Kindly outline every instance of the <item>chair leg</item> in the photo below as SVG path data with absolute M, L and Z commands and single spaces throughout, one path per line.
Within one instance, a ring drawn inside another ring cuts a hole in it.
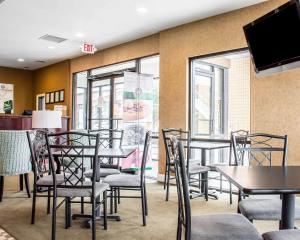
M 20 191 L 23 191 L 23 174 L 20 174 L 19 177 L 19 183 Z
M 0 202 L 2 202 L 4 189 L 4 176 L 0 176 Z
M 111 186 L 110 191 L 110 214 L 113 214 L 113 189 Z
M 116 187 L 114 190 L 114 209 L 115 213 L 117 213 L 117 209 L 118 205 L 117 200 L 118 196 L 117 198 L 117 193 L 118 189 Z
M 118 204 L 122 203 L 121 202 L 120 192 L 120 188 L 118 188 Z
M 205 200 L 208 201 L 208 172 L 206 175 L 206 179 L 204 180 L 205 182 Z
M 170 200 L 169 199 L 169 194 L 170 180 L 170 169 L 168 168 L 167 174 L 167 178 L 166 189 L 167 187 L 166 194 L 166 201 Z
M 52 226 L 51 239 L 54 240 L 56 239 L 56 214 L 57 202 L 57 198 L 55 192 L 53 195 L 52 213 Z
M 104 229 L 107 230 L 107 191 L 106 191 L 104 192 L 103 193 L 103 214 L 104 216 L 103 215 L 104 219 Z
M 71 202 L 71 198 L 69 197 L 67 198 L 68 204 L 68 217 L 67 215 L 68 219 L 68 227 L 71 227 L 72 225 L 72 217 Z
M 230 200 L 230 204 L 232 204 L 232 185 L 233 184 L 229 183 L 229 186 L 230 190 L 229 188 Z
M 166 158 L 166 163 L 165 168 L 164 181 L 164 189 L 166 189 L 166 185 L 167 175 L 168 168 L 167 159 L 167 155 Z
M 147 217 L 148 215 L 148 206 L 147 195 L 146 188 L 146 184 L 144 184 L 144 190 L 145 204 L 145 213 Z
M 68 201 L 66 196 L 65 201 L 65 229 L 68 229 L 69 225 L 68 220 L 69 220 L 69 216 L 68 218 L 69 215 L 68 210 L 69 210 L 68 205 Z
M 84 214 L 84 197 L 81 197 L 81 214 Z
M 182 231 L 182 227 L 179 215 L 178 218 L 177 233 L 176 240 L 181 240 Z
M 143 187 L 141 187 L 141 200 L 142 210 L 143 226 L 146 226 L 146 214 L 145 199 Z
M 32 207 L 31 222 L 31 224 L 34 224 L 35 222 L 35 217 L 36 201 L 36 186 L 34 186 L 33 192 Z
M 47 214 L 50 214 L 50 210 L 51 200 L 51 189 L 52 188 L 48 187 L 48 191 L 47 202 Z
M 29 176 L 27 172 L 25 175 L 24 173 L 24 177 L 26 190 L 28 197 L 29 199 L 31 197 L 30 188 L 29 180 Z
M 95 225 L 96 221 L 96 200 L 93 196 L 92 198 L 92 240 L 96 240 L 96 223 Z
M 238 203 L 241 201 L 242 197 L 242 193 L 239 189 L 238 196 Z M 240 213 L 241 213 L 239 207 L 239 205 L 237 205 L 237 212 Z

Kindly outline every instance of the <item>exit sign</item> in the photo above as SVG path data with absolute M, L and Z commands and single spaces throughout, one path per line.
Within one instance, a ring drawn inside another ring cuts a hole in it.
M 85 43 L 81 46 L 81 51 L 84 53 L 90 54 L 94 54 L 96 50 L 97 50 L 93 44 Z

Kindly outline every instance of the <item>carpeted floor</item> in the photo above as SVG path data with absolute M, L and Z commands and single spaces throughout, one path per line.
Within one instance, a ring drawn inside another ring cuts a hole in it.
M 103 230 L 101 224 L 97 222 L 97 239 L 105 239 L 114 240 L 120 239 L 124 240 L 141 239 L 175 239 L 177 219 L 177 209 L 176 188 L 172 187 L 171 194 L 171 198 L 169 202 L 164 202 L 165 192 L 162 185 L 157 183 L 148 183 L 149 214 L 146 227 L 142 227 L 141 208 L 140 199 L 122 199 L 118 214 L 122 217 L 122 221 L 118 222 L 108 221 L 108 231 Z M 36 225 L 30 225 L 31 207 L 31 199 L 26 198 L 25 192 L 17 192 L 18 187 L 17 178 L 13 177 L 7 177 L 5 185 L 4 199 L 0 206 L 0 226 L 16 239 L 26 239 L 37 240 L 50 239 L 50 224 L 51 216 L 46 214 L 46 198 L 39 198 L 37 202 Z M 230 206 L 228 194 L 221 194 L 219 200 L 213 200 L 211 199 L 207 202 L 200 198 L 192 200 L 192 215 L 208 213 L 235 212 L 237 199 L 234 197 L 234 204 Z M 64 229 L 64 206 L 58 210 L 57 223 L 57 239 L 91 239 L 91 230 L 83 228 L 83 220 L 74 220 L 71 229 Z M 278 222 L 269 222 L 256 221 L 255 225 L 261 233 L 278 228 Z M 73 213 L 78 212 L 78 206 L 74 205 L 72 208 Z

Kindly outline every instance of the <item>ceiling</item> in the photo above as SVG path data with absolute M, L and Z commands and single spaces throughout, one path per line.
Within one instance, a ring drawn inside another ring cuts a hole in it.
M 80 47 L 83 42 L 88 42 L 94 44 L 98 50 L 139 38 L 158 32 L 165 29 L 193 21 L 255 4 L 264 0 L 245 0 L 241 1 L 233 0 L 144 0 L 33 0 L 22 1 L 18 0 L 0 0 L 0 66 L 35 69 L 66 59 L 73 58 L 82 55 Z M 52 43 L 38 38 L 47 34 L 68 39 L 61 43 Z M 20 57 L 24 62 L 17 61 Z M 44 63 L 36 61 L 45 61 Z

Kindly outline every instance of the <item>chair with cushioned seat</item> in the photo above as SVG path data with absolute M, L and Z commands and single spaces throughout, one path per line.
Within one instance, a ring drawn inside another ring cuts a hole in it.
M 172 146 L 175 157 L 174 159 L 178 198 L 178 217 L 177 236 L 177 240 L 181 239 L 183 234 L 185 240 L 239 240 L 243 239 L 252 240 L 262 240 L 261 236 L 252 224 L 245 217 L 240 214 L 229 213 L 219 214 L 208 214 L 196 216 L 191 216 L 191 211 L 188 181 L 184 153 L 183 144 L 175 138 L 172 141 Z
M 287 149 L 288 137 L 261 133 L 255 133 L 242 136 L 233 135 L 233 147 L 236 165 L 266 166 L 272 166 L 276 159 L 280 162 L 282 166 L 285 166 L 287 161 Z M 249 198 L 242 200 L 240 191 L 239 196 L 238 210 L 251 221 L 256 220 L 281 220 L 281 215 L 282 203 L 281 199 L 269 198 L 270 199 L 262 198 L 261 199 L 255 198 Z M 300 219 L 300 207 L 296 205 L 295 212 L 295 219 Z
M 71 227 L 71 203 L 82 203 L 73 198 L 89 198 L 89 201 L 84 203 L 90 203 L 92 206 L 92 214 L 89 216 L 92 221 L 92 239 L 96 240 L 96 213 L 100 207 L 101 203 L 103 205 L 104 219 L 104 229 L 107 229 L 107 191 L 109 188 L 109 184 L 100 182 L 100 178 L 99 174 L 100 168 L 100 162 L 98 154 L 100 143 L 100 138 L 99 134 L 95 135 L 77 132 L 63 132 L 65 133 L 46 134 L 46 141 L 50 164 L 50 169 L 52 173 L 54 185 L 53 192 L 52 221 L 52 240 L 54 240 L 56 236 L 56 211 L 58 206 L 57 203 L 57 198 L 62 196 L 65 200 L 65 227 L 67 228 Z M 91 161 L 84 156 L 86 151 L 93 155 L 91 163 L 91 167 L 95 170 L 90 181 L 86 181 L 85 174 L 84 176 L 85 161 Z M 63 171 L 63 183 L 59 183 L 55 168 L 53 156 L 54 151 L 59 158 L 64 164 L 62 165 Z M 94 140 L 93 144 L 91 145 L 80 140 L 83 138 L 93 138 Z
M 300 230 L 296 230 L 292 229 L 293 230 L 287 230 L 273 231 L 265 233 L 262 235 L 264 240 L 296 240 L 300 239 Z
M 2 130 L 0 132 L 0 203 L 3 199 L 4 185 L 4 178 L 7 176 L 11 176 L 20 175 L 20 190 L 24 190 L 22 188 L 23 178 L 25 178 L 25 183 L 26 187 L 27 195 L 30 199 L 30 192 L 28 172 L 29 173 L 31 172 L 30 153 L 27 142 L 26 131 L 22 131 Z
M 110 175 L 103 179 L 103 183 L 104 182 L 110 185 L 111 193 L 115 192 L 120 189 L 124 188 L 127 190 L 141 191 L 141 196 L 120 196 L 119 194 L 119 197 L 126 198 L 126 197 L 133 198 L 141 198 L 142 208 L 143 226 L 146 226 L 146 217 L 148 214 L 148 206 L 147 199 L 146 186 L 145 173 L 146 163 L 148 156 L 149 148 L 150 144 L 151 136 L 150 132 L 147 132 L 146 135 L 144 145 L 143 153 L 140 170 L 140 175 L 134 175 L 122 173 L 117 175 Z M 115 201 L 115 210 L 117 210 L 117 204 Z
M 169 192 L 170 180 L 175 179 L 175 177 L 171 177 L 171 173 L 174 173 L 174 163 L 171 149 L 170 148 L 170 141 L 172 137 L 176 137 L 184 143 L 185 147 L 185 153 L 187 157 L 187 167 L 189 182 L 190 185 L 194 185 L 194 183 L 197 183 L 200 190 L 201 186 L 201 182 L 204 182 L 204 188 L 205 186 L 204 193 L 205 199 L 208 200 L 208 180 L 207 182 L 208 173 L 211 169 L 207 166 L 201 166 L 201 161 L 196 159 L 191 159 L 190 138 L 190 132 L 179 129 L 169 128 L 171 129 L 162 129 L 163 137 L 166 153 L 165 177 L 164 183 L 164 187 L 166 190 L 166 201 L 170 200 L 169 199 Z M 205 179 L 201 179 L 201 174 L 205 173 Z M 193 190 L 190 191 L 193 192 Z

